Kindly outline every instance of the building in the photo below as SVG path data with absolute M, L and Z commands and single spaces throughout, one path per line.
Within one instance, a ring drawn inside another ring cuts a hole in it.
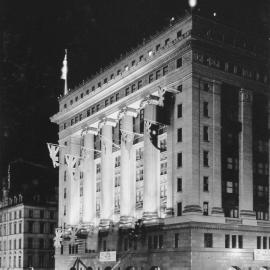
M 59 126 L 59 227 L 56 232 L 56 269 L 96 269 L 100 270 L 119 269 L 243 269 L 247 270 L 270 269 L 269 172 L 269 77 L 267 63 L 267 44 L 264 40 L 214 21 L 193 14 L 185 16 L 97 76 L 59 99 L 59 112 L 50 119 Z
M 42 270 L 54 269 L 54 252 L 53 241 L 54 233 L 57 222 L 57 201 L 55 196 L 55 192 L 44 196 L 45 192 L 52 191 L 51 187 L 44 190 L 41 180 L 45 174 L 45 168 L 41 168 L 35 164 L 22 161 L 12 163 L 9 167 L 9 172 L 8 181 L 3 181 L 1 189 L 0 216 L 0 269 L 38 269 Z M 32 178 L 24 179 L 22 176 L 29 175 L 29 171 L 32 172 Z M 38 178 L 37 171 L 44 174 Z M 42 187 L 41 192 L 37 187 Z M 46 183 L 50 183 L 49 179 Z

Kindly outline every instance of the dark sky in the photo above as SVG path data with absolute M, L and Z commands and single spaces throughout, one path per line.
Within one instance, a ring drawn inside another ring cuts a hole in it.
M 141 43 L 143 39 L 148 37 L 168 24 L 171 17 L 177 17 L 183 15 L 188 7 L 188 0 L 53 0 L 0 0 L 0 117 L 0 177 L 7 175 L 7 163 L 20 158 L 30 161 L 51 166 L 47 148 L 45 142 L 57 142 L 57 136 L 58 128 L 49 122 L 49 117 L 56 113 L 58 108 L 57 98 L 63 91 L 63 82 L 60 78 L 60 72 L 64 55 L 64 49 L 68 48 L 69 82 L 70 89 L 92 75 L 124 54 Z M 267 33 L 266 27 L 269 14 L 269 0 L 223 0 L 198 0 L 197 11 L 206 16 L 212 16 L 213 12 L 217 12 L 217 20 L 225 20 L 227 24 L 237 25 L 237 27 L 254 31 L 261 35 Z

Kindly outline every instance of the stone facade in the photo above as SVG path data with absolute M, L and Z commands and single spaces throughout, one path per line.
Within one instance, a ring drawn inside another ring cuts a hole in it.
M 50 119 L 59 125 L 60 158 L 59 179 L 59 224 L 55 258 L 57 270 L 74 268 L 83 269 L 89 267 L 100 270 L 117 269 L 236 269 L 256 270 L 270 268 L 269 177 L 269 111 L 268 107 L 269 93 L 269 82 L 265 50 L 259 44 L 258 40 L 218 23 L 194 15 L 183 18 L 105 71 L 59 99 L 59 112 Z M 74 166 L 67 166 L 65 154 L 73 156 Z M 112 262 L 102 259 L 104 255 L 109 256 L 109 251 L 116 255 Z

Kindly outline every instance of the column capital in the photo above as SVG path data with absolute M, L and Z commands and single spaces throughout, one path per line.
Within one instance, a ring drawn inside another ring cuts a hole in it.
M 239 92 L 239 98 L 240 102 L 248 103 L 252 103 L 253 97 L 253 93 L 252 91 L 247 89 L 241 88 Z
M 148 95 L 141 101 L 140 106 L 141 109 L 145 107 L 147 105 L 159 105 L 159 97 L 157 96 L 152 95 Z
M 86 136 L 84 135 L 90 134 L 97 135 L 98 133 L 98 128 L 95 128 L 90 126 L 86 126 L 82 129 L 81 136 Z
M 138 110 L 137 110 L 133 108 L 127 107 L 125 107 L 127 106 L 123 107 L 119 112 L 117 117 L 119 121 L 121 119 L 125 116 L 130 116 L 136 118 L 138 114 Z
M 99 123 L 98 124 L 98 130 L 100 130 L 104 125 L 108 125 L 114 127 L 116 127 L 117 123 L 117 120 L 116 120 L 112 118 L 103 117 L 105 118 L 101 119 Z

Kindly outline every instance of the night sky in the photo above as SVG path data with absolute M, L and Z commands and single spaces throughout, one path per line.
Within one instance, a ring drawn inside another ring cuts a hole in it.
M 50 122 L 48 118 L 58 111 L 57 97 L 63 93 L 64 81 L 60 79 L 62 63 L 64 55 L 64 49 L 68 48 L 68 87 L 72 88 L 96 73 L 142 42 L 157 31 L 168 25 L 171 17 L 177 18 L 189 11 L 188 0 L 78 0 L 74 1 L 68 0 L 0 0 L 0 40 L 1 44 L 0 53 L 0 177 L 7 176 L 7 163 L 21 158 L 32 162 L 51 166 L 46 143 L 51 142 L 57 143 L 58 137 L 58 127 Z M 224 21 L 241 29 L 254 31 L 263 36 L 270 36 L 267 27 L 269 20 L 269 0 L 259 0 L 255 1 L 247 0 L 199 0 L 195 11 L 203 15 L 213 18 L 213 12 L 217 13 L 216 20 Z

